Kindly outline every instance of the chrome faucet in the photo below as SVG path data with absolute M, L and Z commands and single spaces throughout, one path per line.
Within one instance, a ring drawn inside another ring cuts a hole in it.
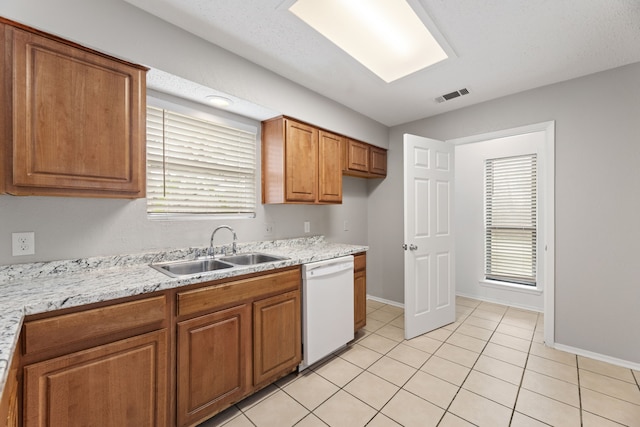
M 222 225 L 215 228 L 215 229 L 211 235 L 209 251 L 208 249 L 208 255 L 210 256 L 214 256 L 215 258 L 215 252 L 213 244 L 214 242 L 214 237 L 217 231 L 221 229 L 228 229 L 233 235 L 232 251 L 233 255 L 236 255 L 237 251 L 237 236 L 235 232 L 230 226 L 226 225 Z

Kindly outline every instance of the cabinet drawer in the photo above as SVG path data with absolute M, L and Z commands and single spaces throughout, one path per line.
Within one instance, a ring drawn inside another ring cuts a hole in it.
M 358 254 L 354 255 L 354 271 L 366 270 L 366 254 L 362 253 L 363 254 Z
M 92 340 L 112 334 L 155 324 L 159 327 L 166 319 L 166 301 L 164 295 L 146 299 L 107 306 L 75 313 L 38 320 L 26 322 L 24 326 L 24 342 L 25 354 L 33 353 L 56 348 L 85 340 Z
M 183 316 L 205 312 L 220 307 L 263 295 L 299 288 L 301 279 L 300 268 L 296 269 L 249 278 L 232 281 L 225 283 L 179 293 L 177 297 L 177 316 Z

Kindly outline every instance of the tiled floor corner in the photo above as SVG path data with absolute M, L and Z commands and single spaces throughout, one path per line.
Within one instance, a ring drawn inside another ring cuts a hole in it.
M 403 309 L 371 300 L 367 301 L 367 325 L 349 346 L 336 352 L 330 359 L 299 374 L 289 376 L 204 423 L 199 427 L 287 427 L 294 426 L 369 427 L 414 426 L 418 427 L 511 426 L 605 427 L 614 426 L 640 427 L 640 372 L 549 348 L 543 344 L 543 315 L 538 313 L 457 296 L 457 322 L 410 340 L 404 340 Z

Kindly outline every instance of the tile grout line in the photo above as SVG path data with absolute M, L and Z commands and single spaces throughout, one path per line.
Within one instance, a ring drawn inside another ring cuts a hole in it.
M 577 355 L 575 355 L 576 365 L 577 382 L 579 403 L 579 412 L 580 422 L 582 426 L 583 424 L 583 414 L 582 393 L 582 389 L 581 384 L 580 373 L 579 360 Z
M 517 401 L 519 395 L 521 390 L 524 376 L 526 370 L 526 366 L 528 365 L 529 356 L 531 355 L 531 350 L 534 342 L 535 332 L 539 327 L 538 323 L 539 315 L 538 313 L 536 320 L 536 323 L 533 331 L 532 332 L 532 336 L 529 342 L 529 347 L 526 353 L 525 367 L 522 366 L 523 372 L 520 378 L 520 382 L 517 390 L 516 397 L 512 411 L 510 422 L 512 421 L 516 411 L 515 408 Z M 508 311 L 508 308 L 502 316 L 501 319 L 489 338 L 486 344 L 488 344 L 495 333 L 499 333 L 497 329 L 503 321 Z M 543 397 L 565 404 L 564 402 L 558 400 L 548 396 L 540 394 Z M 485 396 L 478 395 L 489 400 L 496 403 L 506 407 L 506 406 L 501 403 L 491 399 Z M 526 416 L 546 424 L 542 421 L 530 415 L 524 414 Z M 496 345 L 518 351 L 517 349 L 513 349 L 510 347 L 503 346 L 497 343 L 493 343 Z M 546 358 L 541 356 L 536 356 L 538 357 L 555 362 L 555 360 Z M 508 323 L 504 323 L 507 325 L 517 327 L 520 329 L 525 329 Z M 510 364 L 514 366 L 518 366 L 519 365 L 514 365 L 508 362 L 503 361 L 501 362 Z M 494 378 L 501 380 L 500 378 L 489 375 Z M 484 356 L 493 359 L 491 356 L 486 355 Z M 471 312 L 467 317 L 471 316 L 473 312 Z M 521 337 L 516 337 L 512 335 L 509 335 L 516 338 L 520 338 Z M 549 375 L 539 373 L 542 375 L 547 376 Z M 556 379 L 560 380 L 560 379 L 553 377 L 549 377 Z M 536 391 L 532 393 L 539 394 Z M 500 359 L 495 359 L 496 360 L 501 361 Z M 472 393 L 472 391 L 466 390 Z M 484 353 L 480 353 L 481 355 Z M 462 386 L 459 387 L 462 388 Z M 474 365 L 475 367 L 475 362 Z M 487 375 L 489 374 L 484 374 Z M 466 382 L 466 377 L 465 380 Z
M 424 352 L 430 355 L 417 369 L 412 366 L 408 365 L 401 361 L 398 362 L 417 370 L 400 386 L 398 386 L 398 390 L 387 400 L 380 410 L 377 410 L 376 416 L 381 413 L 385 406 L 402 390 L 413 395 L 422 400 L 442 409 L 441 407 L 429 401 L 422 398 L 422 397 L 418 396 L 410 391 L 405 389 L 404 387 L 417 373 L 421 371 L 421 369 L 435 354 L 442 346 L 446 341 L 440 341 L 439 345 L 435 349 L 433 353 Z M 396 346 L 395 346 L 382 356 L 385 356 L 395 348 L 399 346 L 403 342 L 409 340 L 405 340 L 398 342 Z M 448 411 L 448 406 L 446 410 L 445 408 L 443 414 L 436 425 L 437 426 L 442 420 Z M 381 379 L 389 382 L 389 381 L 379 376 L 372 372 L 369 373 L 376 376 Z M 388 418 L 397 423 L 397 421 L 392 418 L 388 417 L 384 414 L 381 414 Z M 460 325 L 458 325 L 452 332 L 452 334 L 458 329 Z M 396 319 L 394 319 L 384 325 L 380 329 L 388 324 Z M 375 416 L 366 424 L 368 425 L 375 417 Z M 419 351 L 421 350 L 415 348 L 415 347 L 409 346 Z M 458 386 L 458 392 L 461 387 L 462 386 Z M 375 335 L 375 331 L 370 333 Z M 439 340 L 434 339 L 434 341 L 439 341 Z M 367 369 L 364 371 L 368 371 L 368 367 Z M 397 385 L 392 383 L 390 384 Z M 426 334 L 422 334 L 421 336 Z M 391 358 L 394 360 L 396 359 Z M 457 396 L 457 391 L 456 394 Z M 455 394 L 454 397 L 455 399 Z
M 438 422 L 438 426 L 443 420 L 446 414 L 449 413 L 474 425 L 476 425 L 470 421 L 465 419 L 454 413 L 449 411 L 450 408 L 454 400 L 455 400 L 471 372 L 477 361 L 482 353 L 479 353 L 478 357 L 458 387 L 458 389 L 453 397 L 447 406 L 443 415 Z M 468 313 L 464 320 L 453 330 L 451 335 L 457 331 L 471 315 L 477 308 L 481 304 L 479 304 L 469 313 Z M 494 330 L 489 337 L 489 340 L 493 336 Z M 483 351 L 489 341 L 487 340 L 483 349 Z
M 444 409 L 444 411 L 442 415 L 438 421 L 436 425 L 437 426 L 441 423 L 443 419 L 446 415 L 449 407 L 457 395 L 460 389 L 461 389 L 461 385 L 456 387 L 458 387 L 458 389 L 456 393 L 447 407 L 448 408 L 443 408 L 439 406 L 434 404 L 434 403 L 422 398 L 422 397 L 418 396 L 414 393 L 408 390 L 404 389 L 404 386 L 419 372 L 421 372 L 421 368 L 431 359 L 444 344 L 446 341 L 447 340 L 441 341 L 440 342 L 440 343 L 430 355 L 425 362 L 423 362 L 413 375 L 410 376 L 394 395 L 395 397 L 395 394 L 399 393 L 400 390 L 405 390 L 406 392 L 411 394 L 415 396 L 420 399 L 424 400 L 429 403 L 439 408 Z M 456 326 L 456 328 L 450 333 L 449 337 L 463 324 L 460 321 L 460 325 Z M 427 334 L 423 334 L 419 336 L 422 336 Z M 438 340 L 434 339 L 436 341 L 440 341 Z M 451 323 L 455 323 L 455 320 L 454 322 Z M 454 363 L 456 362 L 451 362 Z
M 402 390 L 415 396 L 439 408 L 442 408 L 416 395 L 408 390 L 404 389 L 404 387 L 421 369 L 431 358 L 444 343 L 443 340 L 438 346 L 433 353 L 423 352 L 430 355 L 417 369 L 401 361 L 391 358 L 396 361 L 417 370 L 400 386 L 398 386 L 372 372 L 369 373 L 373 375 L 398 387 L 398 390 L 391 395 L 391 396 L 385 403 L 372 419 L 368 421 L 366 425 L 370 424 L 377 415 L 380 414 L 392 420 L 393 422 L 398 423 L 397 421 L 381 412 L 383 408 Z M 404 339 L 404 340 L 399 342 L 391 349 L 381 356 L 384 357 L 394 349 L 404 342 L 409 340 Z M 438 425 L 442 419 L 447 412 L 446 409 L 442 416 L 438 422 Z M 394 319 L 384 325 L 380 328 L 378 330 L 394 321 Z M 414 347 L 408 346 L 418 351 L 423 351 Z M 371 334 L 375 334 L 374 330 Z M 368 368 L 364 370 L 368 372 Z M 396 319 L 399 317 L 401 316 L 397 316 Z
M 469 371 L 460 385 L 456 393 L 451 401 L 445 410 L 445 414 L 449 412 L 450 407 L 462 389 L 464 384 L 473 370 L 488 344 L 495 333 L 501 322 L 504 317 L 504 313 L 500 316 L 500 320 L 494 329 L 493 329 L 482 350 L 479 354 L 472 366 L 470 367 Z M 482 303 L 480 303 L 466 316 L 464 320 L 466 320 L 470 317 L 472 313 L 478 309 Z M 450 413 L 470 423 L 476 425 L 471 421 L 466 419 L 452 412 Z M 510 425 L 512 416 L 515 409 L 515 401 L 514 404 L 514 408 L 511 408 L 511 416 L 509 422 Z M 485 397 L 480 395 L 479 396 L 496 403 L 500 405 L 501 404 Z M 464 322 L 463 320 L 460 325 L 453 331 L 455 332 Z M 469 392 L 477 395 L 477 394 L 472 391 L 464 389 Z M 443 421 L 444 415 L 441 419 L 438 424 Z
M 516 408 L 519 396 L 523 386 L 524 375 L 525 375 L 531 353 L 531 349 L 533 346 L 533 338 L 538 327 L 537 321 L 539 317 L 539 313 L 536 319 L 536 326 L 535 326 L 531 341 L 530 341 L 525 362 L 520 380 L 516 394 L 512 415 L 510 421 L 510 425 L 513 421 L 513 417 L 516 412 Z M 543 421 L 533 417 L 527 414 L 522 414 L 524 415 L 538 421 L 543 422 Z
M 369 420 L 366 425 L 370 424 L 377 415 L 380 414 L 390 419 L 394 422 L 399 424 L 401 424 L 392 418 L 382 413 L 382 409 L 384 409 L 389 402 L 402 390 L 404 390 L 409 393 L 414 394 L 404 389 L 404 385 L 405 385 L 419 372 L 421 367 L 431 358 L 437 349 L 438 349 L 442 346 L 443 342 L 442 342 L 434 352 L 430 354 L 430 355 L 425 362 L 423 362 L 421 366 L 416 369 L 416 373 L 415 371 L 401 386 L 397 386 L 397 385 L 379 376 L 372 372 L 369 373 L 388 382 L 398 387 L 398 390 L 392 394 L 390 398 L 382 406 L 380 410 L 377 410 L 376 415 Z M 404 339 L 403 341 L 399 342 L 391 349 L 381 356 L 384 357 L 390 352 L 401 344 L 403 342 L 408 340 Z M 389 322 L 383 326 L 383 327 L 387 325 L 391 322 L 395 320 L 395 319 L 394 319 Z M 399 361 L 397 362 L 402 363 L 407 366 L 411 366 Z M 364 370 L 368 372 L 368 368 Z M 396 320 L 399 317 L 401 316 L 397 316 Z M 373 335 L 376 332 L 372 332 Z M 403 334 L 404 332 L 404 327 L 403 329 Z M 373 364 L 369 366 L 369 367 L 373 365 Z M 413 368 L 412 365 L 411 368 Z M 403 314 L 404 316 L 404 311 Z

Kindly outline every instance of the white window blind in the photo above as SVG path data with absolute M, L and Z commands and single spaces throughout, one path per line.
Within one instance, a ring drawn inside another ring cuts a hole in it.
M 147 106 L 147 211 L 150 216 L 162 216 L 188 214 L 210 215 L 215 214 L 231 215 L 238 214 L 255 214 L 256 202 L 256 134 L 246 131 L 154 107 Z
M 493 159 L 486 159 L 485 164 L 485 198 L 486 246 L 485 275 L 487 279 L 510 282 L 527 285 L 536 286 L 537 230 L 537 155 L 531 155 Z

